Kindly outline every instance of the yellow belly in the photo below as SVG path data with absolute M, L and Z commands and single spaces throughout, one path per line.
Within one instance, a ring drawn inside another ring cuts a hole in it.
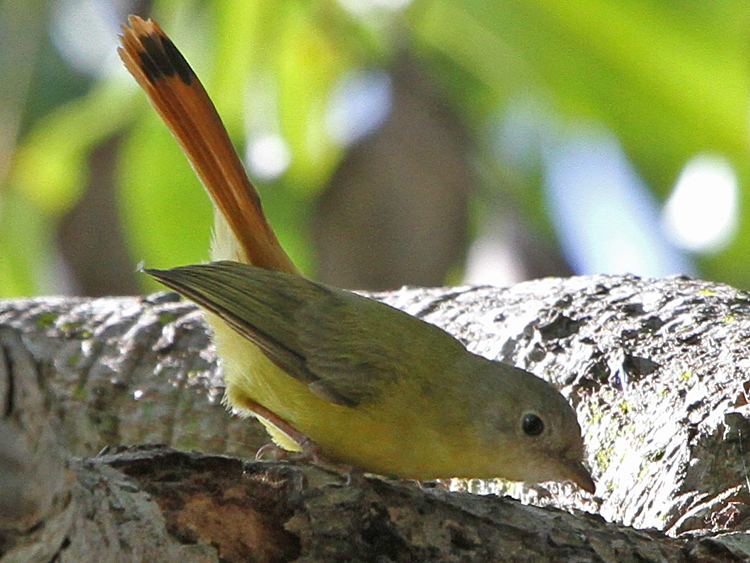
M 436 410 L 425 413 L 415 410 L 415 396 L 405 388 L 395 393 L 387 393 L 387 398 L 354 408 L 337 405 L 314 395 L 306 385 L 286 374 L 274 364 L 254 345 L 234 331 L 218 318 L 206 315 L 214 330 L 217 348 L 224 364 L 228 403 L 235 409 L 247 412 L 247 400 L 260 404 L 284 420 L 315 443 L 324 455 L 332 460 L 359 467 L 371 472 L 408 478 L 427 479 L 455 475 L 455 465 L 466 451 L 469 437 L 459 435 L 455 441 L 445 437 L 451 433 L 440 421 L 431 419 Z M 275 442 L 285 449 L 298 450 L 298 445 L 268 421 L 261 418 Z

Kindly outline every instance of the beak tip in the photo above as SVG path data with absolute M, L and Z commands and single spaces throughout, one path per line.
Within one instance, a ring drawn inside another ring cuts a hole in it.
M 578 480 L 576 483 L 580 488 L 589 493 L 593 495 L 596 490 L 596 484 L 590 476 L 585 480 Z
M 585 468 L 581 462 L 577 462 L 572 465 L 572 474 L 569 479 L 579 486 L 583 490 L 591 494 L 594 494 L 596 490 L 596 484 L 591 476 L 590 472 Z

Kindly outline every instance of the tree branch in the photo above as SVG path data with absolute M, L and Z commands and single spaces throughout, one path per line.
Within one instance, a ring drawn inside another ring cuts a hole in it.
M 198 311 L 167 293 L 144 299 L 46 299 L 0 302 L 0 546 L 7 560 L 21 560 L 138 554 L 167 558 L 284 560 L 299 556 L 314 560 L 382 553 L 394 560 L 479 559 L 511 554 L 517 560 L 576 557 L 593 559 L 742 560 L 748 557 L 748 424 L 750 301 L 745 293 L 723 285 L 680 278 L 657 280 L 597 276 L 529 282 L 509 288 L 406 289 L 376 296 L 451 331 L 477 353 L 519 365 L 555 382 L 578 408 L 600 497 L 586 497 L 566 485 L 512 486 L 499 482 L 462 485 L 492 491 L 507 491 L 536 504 L 588 509 L 622 525 L 608 524 L 591 515 L 524 506 L 508 499 L 478 496 L 370 479 L 344 487 L 338 478 L 316 468 L 286 464 L 244 464 L 236 459 L 158 449 L 136 449 L 90 457 L 105 445 L 163 443 L 177 448 L 250 457 L 266 438 L 253 422 L 230 417 L 219 403 L 223 391 L 216 360 Z M 662 530 L 647 534 L 620 525 Z

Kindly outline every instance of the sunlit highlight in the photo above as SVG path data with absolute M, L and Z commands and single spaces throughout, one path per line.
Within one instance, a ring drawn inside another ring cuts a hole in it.
M 666 233 L 677 246 L 693 252 L 704 253 L 712 253 L 724 249 L 734 238 L 738 228 L 739 202 L 738 179 L 731 165 L 723 158 L 703 155 L 691 160 L 682 171 L 663 210 L 662 219 Z

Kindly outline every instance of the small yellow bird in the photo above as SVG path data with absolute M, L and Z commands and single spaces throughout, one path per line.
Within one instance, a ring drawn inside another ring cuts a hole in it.
M 259 417 L 277 444 L 290 451 L 303 451 L 378 474 L 422 480 L 447 477 L 488 478 L 498 477 L 521 481 L 571 480 L 592 494 L 596 487 L 583 462 L 583 441 L 574 410 L 551 384 L 521 369 L 472 354 L 445 331 L 384 304 L 350 292 L 315 283 L 301 276 L 278 242 L 263 214 L 257 192 L 247 177 L 213 105 L 191 68 L 157 23 L 131 16 L 123 34 L 120 56 L 182 146 L 216 206 L 212 256 L 214 263 L 147 272 L 205 309 L 225 371 L 227 402 L 237 411 Z

